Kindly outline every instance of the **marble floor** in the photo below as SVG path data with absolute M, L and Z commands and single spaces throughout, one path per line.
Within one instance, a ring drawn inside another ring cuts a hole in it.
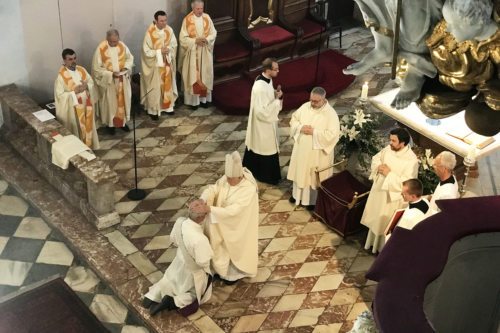
M 119 175 L 120 180 L 115 189 L 115 206 L 122 219 L 120 225 L 101 231 L 86 229 L 85 238 L 68 226 L 69 222 L 51 216 L 50 223 L 60 227 L 61 232 L 82 256 L 91 263 L 95 272 L 124 303 L 132 313 L 136 314 L 152 332 L 349 332 L 357 315 L 370 308 L 376 284 L 363 276 L 376 257 L 362 249 L 364 233 L 343 239 L 313 217 L 310 212 L 288 203 L 292 184 L 285 179 L 277 186 L 259 185 L 260 210 L 259 239 L 259 268 L 257 277 L 243 280 L 232 286 L 225 286 L 216 281 L 212 299 L 195 314 L 186 319 L 175 313 L 164 313 L 152 318 L 140 306 L 140 298 L 150 285 L 158 280 L 175 256 L 176 248 L 171 245 L 169 234 L 177 217 L 186 213 L 186 203 L 199 196 L 204 185 L 212 183 L 223 174 L 225 154 L 234 150 L 243 152 L 247 117 L 225 115 L 214 107 L 192 112 L 181 106 L 173 116 L 164 116 L 156 123 L 142 113 L 137 121 L 138 187 L 147 191 L 147 197 L 140 201 L 130 201 L 125 194 L 134 186 L 132 134 L 119 131 L 113 136 L 101 135 L 101 149 L 95 152 Z M 347 111 L 359 95 L 362 82 L 369 81 L 370 96 L 394 88 L 395 84 L 389 80 L 389 68 L 380 66 L 357 78 L 349 88 L 330 98 L 331 105 Z M 480 178 L 471 181 L 470 188 L 483 195 L 496 194 L 500 189 L 500 178 L 495 172 L 500 163 L 499 153 L 480 162 Z M 344 32 L 342 53 L 358 60 L 373 47 L 373 41 L 368 29 L 354 28 Z M 282 174 L 286 175 L 292 147 L 288 134 L 291 111 L 280 115 L 279 129 L 281 146 L 280 159 Z M 36 191 L 26 191 L 26 196 L 33 197 L 40 207 L 55 207 L 44 203 Z M 108 251 L 113 260 L 106 260 L 105 254 L 95 255 L 99 251 Z M 91 251 L 92 243 L 89 238 L 94 238 L 99 245 Z M 3 237 L 0 242 L 6 249 L 9 245 Z M 38 255 L 31 254 L 30 259 L 36 262 Z M 65 265 L 70 267 L 75 264 L 67 260 Z M 16 186 L 23 187 L 20 180 Z
M 142 324 L 141 320 L 127 309 L 125 305 L 116 297 L 114 293 L 75 252 L 70 249 L 65 243 L 64 237 L 55 229 L 46 223 L 37 209 L 23 199 L 21 195 L 7 182 L 0 178 L 0 298 L 18 291 L 22 292 L 24 288 L 54 276 L 60 276 L 89 308 L 110 332 L 117 333 L 145 333 L 150 332 Z

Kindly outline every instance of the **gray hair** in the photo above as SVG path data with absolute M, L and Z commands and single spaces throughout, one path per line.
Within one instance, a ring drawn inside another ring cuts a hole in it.
M 191 1 L 191 7 L 193 8 L 196 3 L 201 4 L 205 5 L 204 4 L 204 1 L 202 0 L 195 0 Z
M 196 222 L 201 218 L 205 217 L 206 213 L 205 212 L 201 212 L 196 208 L 199 207 L 194 205 L 197 203 L 201 203 L 202 201 L 204 204 L 203 200 L 199 199 L 198 199 L 189 204 L 188 209 L 188 217 L 192 220 Z
M 486 23 L 491 21 L 491 17 L 493 9 L 493 4 L 491 0 L 446 0 L 444 5 L 458 14 L 462 18 L 464 22 L 468 24 L 472 23 L 476 24 L 480 22 L 481 23 Z
M 326 92 L 324 88 L 317 86 L 319 87 L 315 87 L 311 90 L 311 94 L 313 94 L 321 96 L 323 98 L 327 97 L 326 96 Z
M 108 38 L 112 36 L 116 36 L 115 35 L 119 37 L 119 33 L 117 29 L 112 28 L 110 29 L 106 32 L 106 38 Z
M 449 170 L 449 171 L 453 171 L 456 165 L 456 156 L 452 153 L 448 151 L 444 151 L 435 156 L 437 157 L 435 158 L 440 160 L 440 165 Z

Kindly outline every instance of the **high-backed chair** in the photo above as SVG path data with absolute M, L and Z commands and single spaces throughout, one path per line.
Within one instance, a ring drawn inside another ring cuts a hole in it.
M 243 28 L 243 24 L 238 19 L 244 15 L 238 13 L 243 9 L 241 0 L 227 0 L 223 1 L 205 1 L 205 10 L 212 18 L 217 34 L 214 49 L 214 75 L 216 80 L 223 78 L 230 78 L 239 76 L 241 71 L 248 70 L 251 56 L 253 49 L 259 48 L 260 44 L 258 40 L 252 39 L 248 33 L 248 30 Z
M 298 41 L 296 50 L 298 54 L 304 54 L 319 49 L 329 37 L 329 21 L 319 16 L 319 7 L 314 0 L 280 0 L 280 7 L 284 17 L 290 24 L 303 30 L 303 34 Z
M 279 5 L 279 0 L 270 0 L 266 1 L 260 0 L 240 0 L 240 5 L 243 6 L 240 12 L 240 22 L 247 22 L 241 30 L 247 30 L 250 37 L 260 42 L 260 46 L 253 49 L 250 62 L 250 68 L 258 67 L 263 59 L 267 57 L 274 57 L 280 60 L 292 58 L 297 41 L 302 36 L 303 32 L 301 28 L 290 25 L 286 20 Z

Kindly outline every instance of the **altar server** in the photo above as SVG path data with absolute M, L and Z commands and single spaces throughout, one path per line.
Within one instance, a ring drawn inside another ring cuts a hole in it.
M 263 72 L 256 78 L 252 88 L 248 123 L 245 142 L 246 148 L 243 160 L 243 165 L 249 169 L 257 180 L 271 184 L 277 184 L 281 178 L 279 159 L 278 115 L 282 108 L 282 99 L 283 93 L 279 85 L 275 91 L 273 84 L 273 79 L 278 75 L 279 69 L 278 63 L 273 58 L 267 58 L 262 62 Z
M 362 216 L 361 223 L 369 228 L 368 235 L 365 244 L 365 249 L 372 247 L 372 252 L 376 253 L 380 251 L 384 244 L 384 232 L 394 211 L 403 207 L 403 200 L 401 196 L 402 186 L 402 182 L 408 179 L 417 177 L 418 171 L 418 160 L 408 144 L 411 138 L 407 130 L 402 128 L 396 128 L 390 131 L 390 144 L 384 148 L 372 158 L 370 180 L 374 181 Z
M 334 159 L 334 148 L 339 139 L 340 129 L 339 120 L 336 112 L 326 99 L 326 91 L 320 87 L 314 87 L 310 94 L 310 101 L 305 103 L 298 109 L 294 112 L 290 121 L 290 136 L 293 138 L 294 142 L 287 178 L 293 182 L 293 190 L 292 195 L 289 200 L 293 203 L 300 203 L 309 210 L 313 210 L 317 197 L 317 189 L 319 185 L 316 180 L 315 169 L 317 168 L 322 169 L 332 164 Z M 329 169 L 320 173 L 320 181 L 324 180 L 332 175 L 333 171 L 330 167 Z
M 242 166 L 241 158 L 237 150 L 231 154 L 226 155 L 225 166 L 225 174 L 213 185 L 204 190 L 201 197 L 207 204 L 208 217 L 205 226 L 205 231 L 210 240 L 214 255 L 212 261 L 212 266 L 214 270 L 227 284 L 231 284 L 244 277 L 252 277 L 257 274 L 258 254 L 258 228 L 259 210 L 257 185 L 252 173 Z
M 456 165 L 456 158 L 454 154 L 448 151 L 444 151 L 437 155 L 433 162 L 433 167 L 434 171 L 440 180 L 434 192 L 430 201 L 430 208 L 427 215 L 429 216 L 441 212 L 436 203 L 437 200 L 453 199 L 459 198 L 458 183 L 453 173 L 453 171 Z

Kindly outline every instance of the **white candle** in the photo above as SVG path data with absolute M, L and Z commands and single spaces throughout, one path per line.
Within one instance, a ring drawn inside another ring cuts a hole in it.
M 362 86 L 361 95 L 361 99 L 366 100 L 368 96 L 368 82 L 365 82 Z
M 476 147 L 473 145 L 472 144 L 469 148 L 466 158 L 467 159 L 471 161 L 475 161 L 476 159 Z

